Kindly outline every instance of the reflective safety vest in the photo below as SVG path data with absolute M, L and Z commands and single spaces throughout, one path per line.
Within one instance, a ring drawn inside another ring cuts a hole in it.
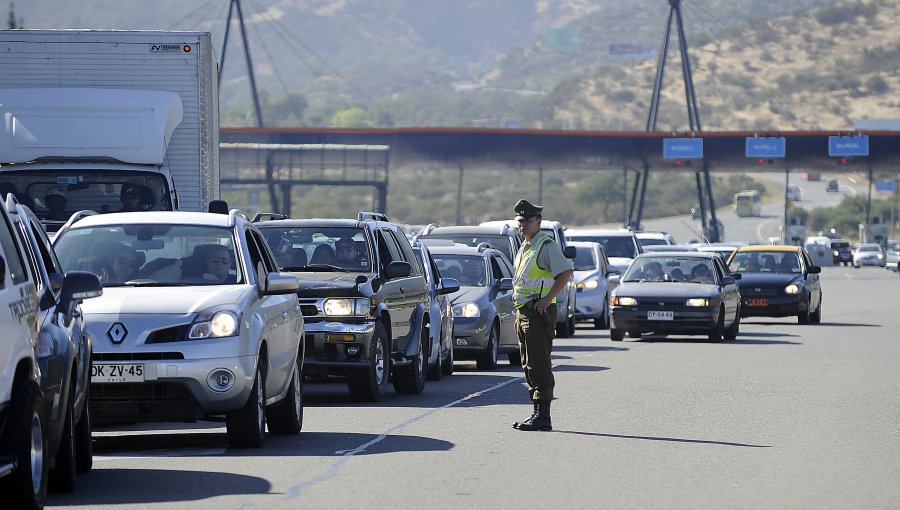
M 547 234 L 540 233 L 532 242 L 525 246 L 517 253 L 515 263 L 515 276 L 513 280 L 513 298 L 516 308 L 520 308 L 530 301 L 546 296 L 551 289 L 555 281 L 554 276 L 550 270 L 540 268 L 537 263 L 538 255 L 545 244 L 554 242 Z M 551 302 L 556 303 L 556 298 Z

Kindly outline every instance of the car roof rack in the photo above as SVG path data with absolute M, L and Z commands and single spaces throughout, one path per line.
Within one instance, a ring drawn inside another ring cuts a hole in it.
M 387 222 L 389 221 L 387 217 L 384 213 L 363 211 L 359 212 L 357 217 L 358 221 L 372 220 L 377 221 L 382 221 Z
M 229 225 L 232 226 L 236 224 L 237 217 L 243 219 L 246 221 L 250 221 L 250 219 L 246 213 L 242 210 L 236 208 L 229 211 Z
M 254 223 L 259 221 L 280 220 L 288 219 L 288 216 L 286 214 L 278 213 L 265 213 L 259 212 L 254 215 L 251 221 Z
M 476 247 L 479 253 L 483 252 L 487 249 L 494 249 L 493 245 L 492 245 L 488 242 L 480 242 Z
M 70 216 L 69 220 L 66 221 L 60 229 L 60 231 L 69 227 L 79 221 L 89 216 L 98 215 L 97 211 L 89 210 L 82 210 L 74 213 Z

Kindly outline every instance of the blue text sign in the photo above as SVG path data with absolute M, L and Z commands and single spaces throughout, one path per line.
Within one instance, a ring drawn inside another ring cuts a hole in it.
M 867 135 L 862 136 L 829 136 L 829 156 L 834 157 L 844 157 L 869 156 L 869 139 Z
M 885 191 L 892 192 L 896 191 L 896 181 L 892 180 L 876 180 L 874 184 L 877 191 Z
M 746 137 L 745 156 L 749 158 L 785 158 L 786 150 L 786 142 L 784 137 Z
M 703 138 L 667 138 L 663 140 L 663 159 L 703 159 Z

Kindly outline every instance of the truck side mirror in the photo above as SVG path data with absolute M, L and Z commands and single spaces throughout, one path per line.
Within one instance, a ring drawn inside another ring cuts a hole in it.
M 576 256 L 576 248 L 573 246 L 567 246 L 563 251 L 565 258 L 570 259 L 574 259 Z

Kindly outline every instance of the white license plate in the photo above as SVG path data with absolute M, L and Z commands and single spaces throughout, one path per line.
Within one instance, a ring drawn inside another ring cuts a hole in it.
M 650 320 L 670 320 L 668 321 L 674 320 L 674 312 L 670 311 L 647 311 L 647 319 Z
M 144 365 L 141 363 L 125 363 L 109 364 L 106 363 L 102 364 L 93 364 L 91 370 L 91 383 L 121 383 L 144 382 Z

